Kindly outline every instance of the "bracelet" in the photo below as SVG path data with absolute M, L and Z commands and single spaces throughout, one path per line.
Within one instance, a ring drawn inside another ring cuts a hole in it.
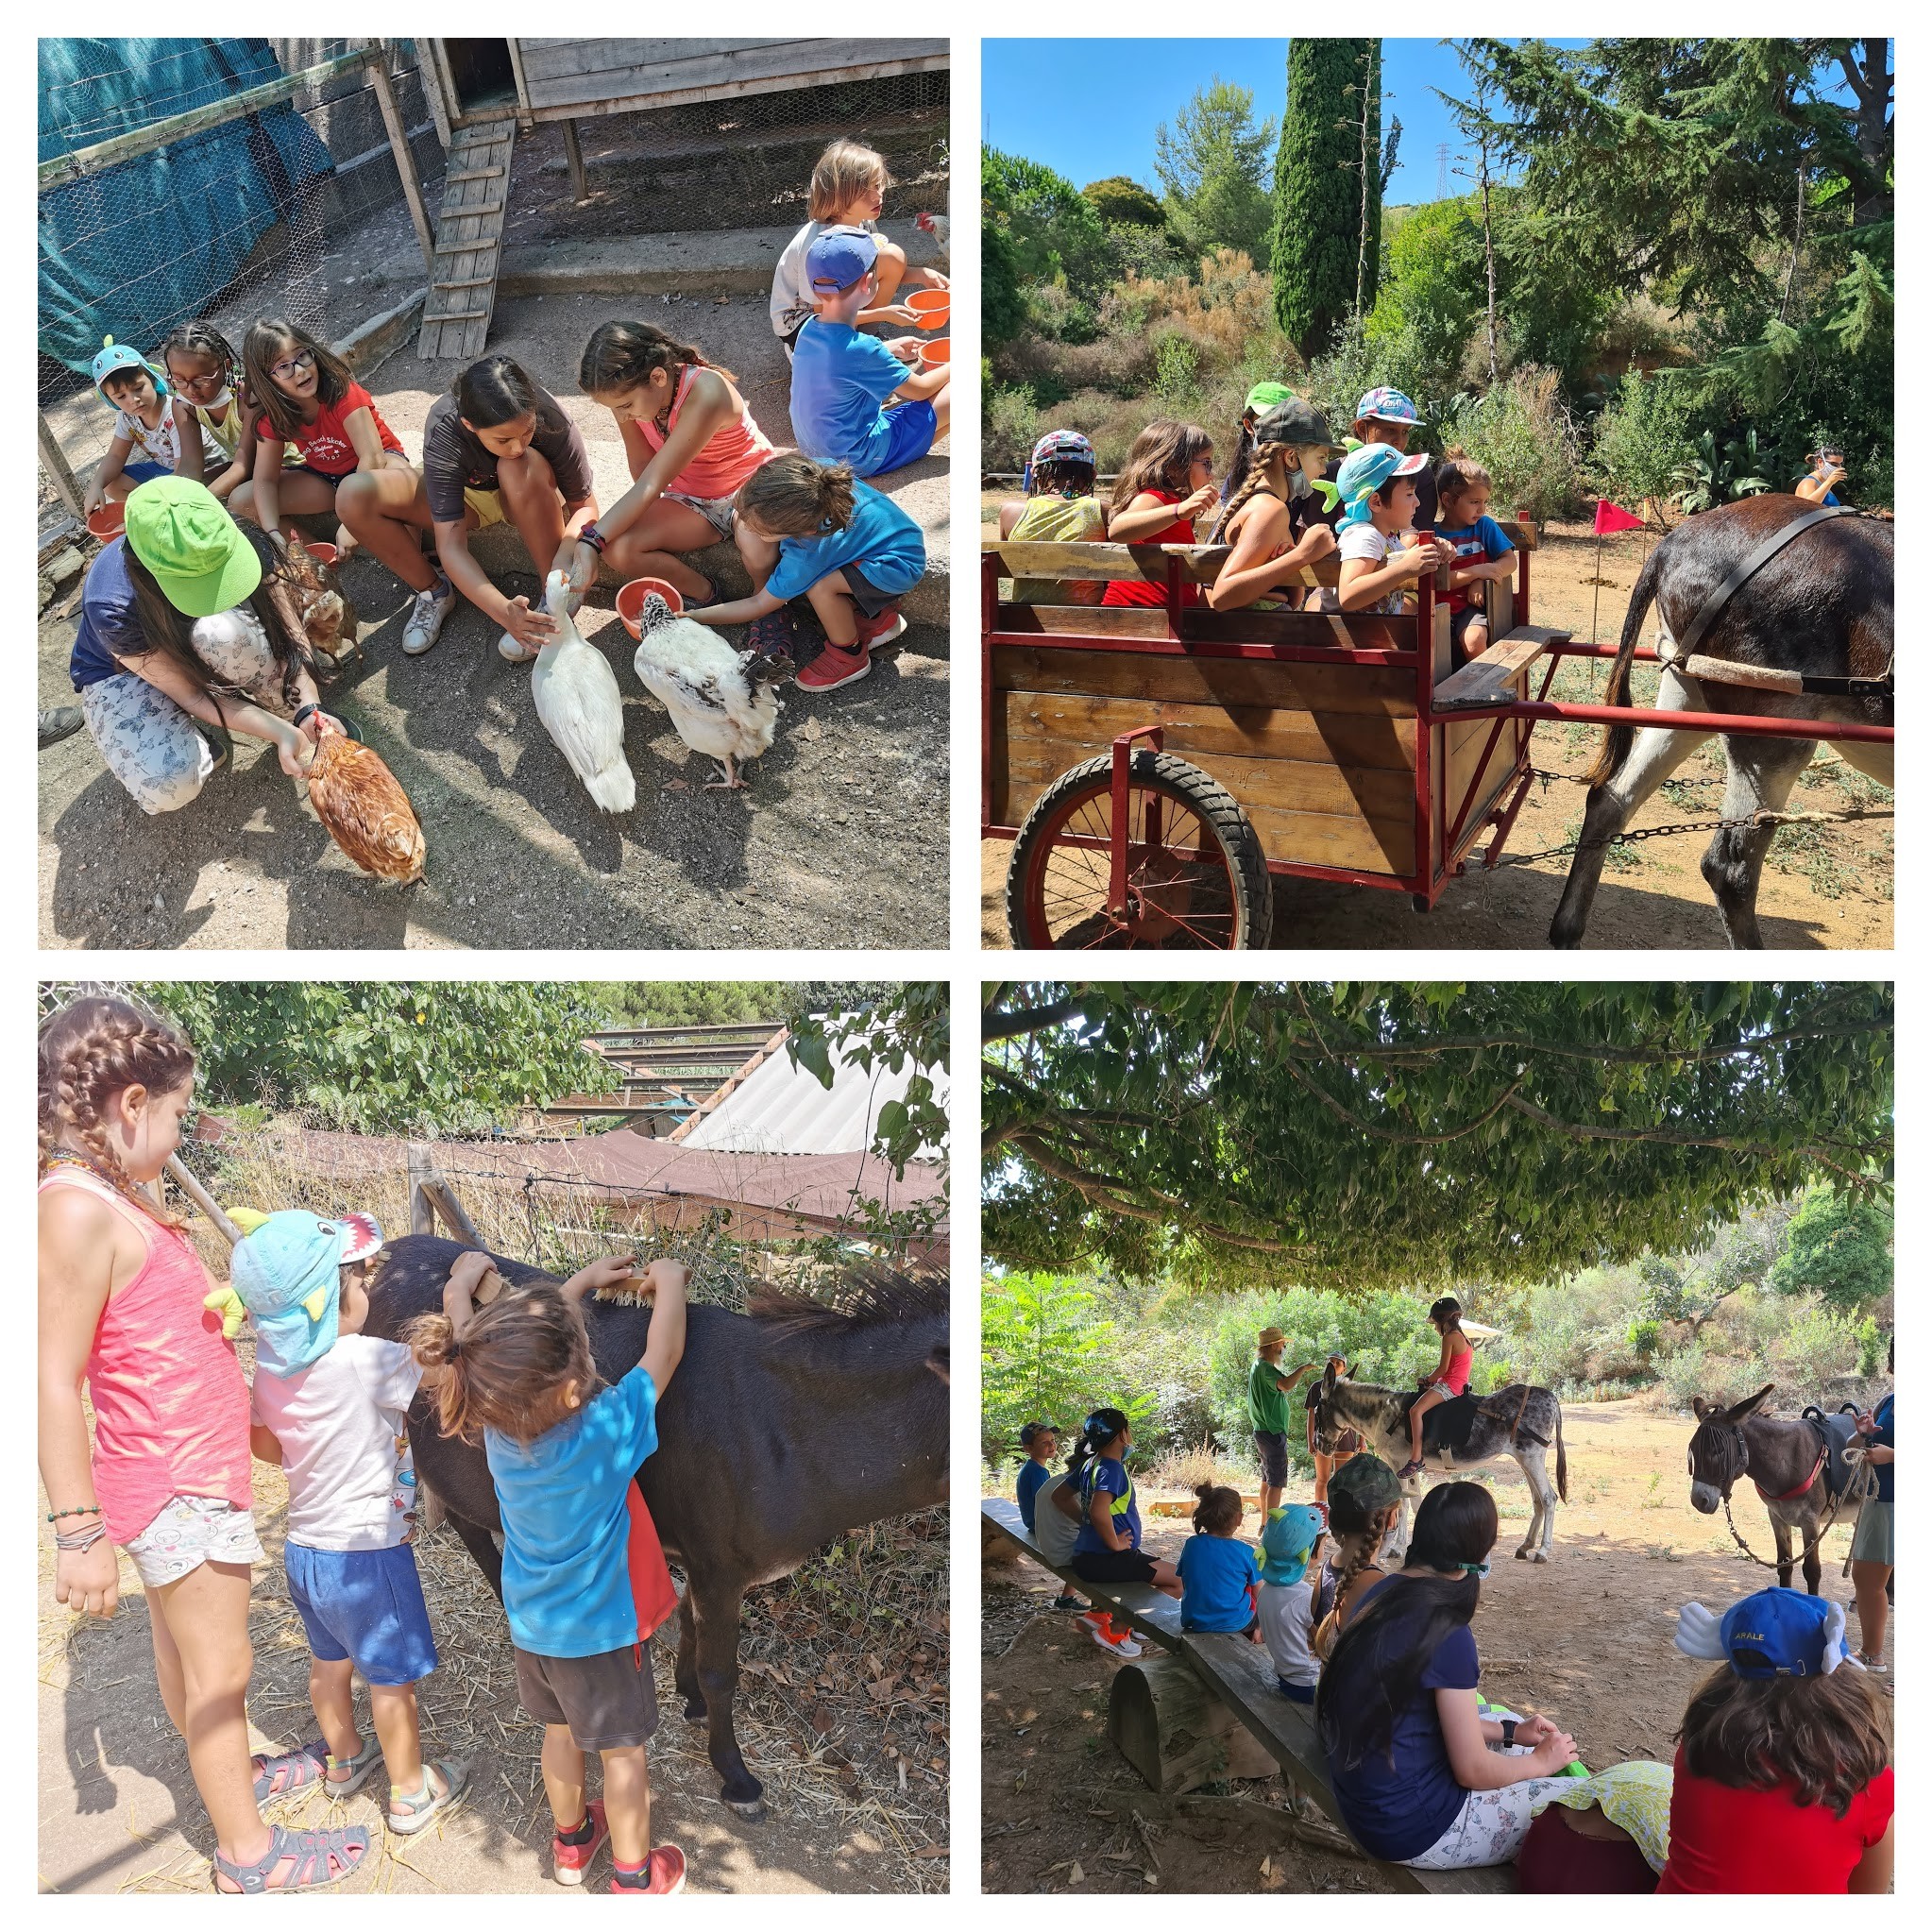
M 84 1553 L 107 1534 L 104 1523 L 96 1522 L 84 1531 L 56 1534 L 57 1550 L 67 1552 Z
M 604 553 L 607 540 L 599 530 L 598 523 L 594 519 L 581 530 L 577 540 L 588 546 L 601 556 Z
M 63 1517 L 101 1514 L 98 1504 L 61 1508 L 52 1511 L 46 1516 L 46 1520 L 51 1523 Z
M 308 719 L 320 711 L 320 704 L 311 703 L 298 707 L 293 715 L 292 723 L 298 730 Z

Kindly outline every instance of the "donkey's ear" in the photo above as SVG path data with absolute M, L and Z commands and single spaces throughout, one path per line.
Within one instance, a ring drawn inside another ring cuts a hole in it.
M 1322 1381 L 1322 1385 L 1325 1392 L 1331 1392 L 1337 1380 L 1334 1364 L 1330 1362 L 1325 1364 Z
M 1705 1419 L 1707 1412 L 1711 1406 L 1700 1396 L 1693 1396 L 1691 1404 L 1694 1415 L 1701 1422 Z
M 1766 1385 L 1754 1395 L 1727 1410 L 1724 1419 L 1729 1423 L 1738 1423 L 1756 1413 L 1774 1390 L 1775 1383 Z

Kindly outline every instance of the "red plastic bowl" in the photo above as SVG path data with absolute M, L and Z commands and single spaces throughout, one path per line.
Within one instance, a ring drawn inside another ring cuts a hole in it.
M 674 586 L 662 580 L 644 578 L 626 583 L 617 594 L 616 608 L 626 629 L 634 638 L 641 638 L 641 610 L 645 599 L 653 592 L 664 598 L 673 614 L 681 613 L 684 607 L 681 595 Z
M 339 554 L 337 547 L 332 543 L 311 541 L 303 539 L 303 549 L 319 564 L 332 567 L 338 562 Z
M 120 534 L 125 527 L 125 503 L 113 502 L 104 505 L 87 517 L 87 527 L 91 534 L 105 543 Z
M 920 349 L 922 364 L 929 367 L 949 364 L 951 345 L 948 339 L 922 343 Z
M 916 291 L 906 297 L 905 304 L 914 314 L 921 330 L 936 330 L 945 325 L 950 315 L 950 290 L 928 289 Z

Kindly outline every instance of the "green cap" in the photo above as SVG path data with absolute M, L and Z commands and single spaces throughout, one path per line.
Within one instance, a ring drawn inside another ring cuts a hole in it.
M 1296 392 L 1286 384 L 1273 381 L 1264 381 L 1255 384 L 1248 392 L 1245 399 L 1243 414 L 1262 415 L 1296 396 Z
M 127 543 L 176 609 L 196 619 L 230 609 L 252 595 L 262 581 L 262 562 L 244 532 L 213 495 L 199 482 L 170 476 L 142 483 L 127 500 L 126 534 Z

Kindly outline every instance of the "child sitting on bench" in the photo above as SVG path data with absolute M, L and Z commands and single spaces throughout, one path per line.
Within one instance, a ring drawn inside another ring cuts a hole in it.
M 1435 474 L 1440 517 L 1433 535 L 1453 551 L 1447 604 L 1449 611 L 1453 661 L 1458 668 L 1483 653 L 1489 645 L 1488 621 L 1481 586 L 1488 581 L 1510 579 L 1516 568 L 1514 545 L 1487 511 L 1493 488 L 1491 474 L 1477 461 L 1453 449 Z
M 1198 1502 L 1193 1517 L 1196 1533 L 1184 1544 L 1177 1569 L 1182 1585 L 1181 1618 L 1182 1630 L 1254 1635 L 1257 1627 L 1254 1593 L 1262 1579 L 1252 1548 L 1238 1538 L 1245 1509 L 1241 1496 L 1231 1487 L 1204 1483 L 1195 1486 Z
M 1313 1649 L 1313 1632 L 1333 1605 L 1334 1590 L 1332 1575 L 1317 1561 L 1325 1537 L 1325 1511 L 1320 1506 L 1289 1504 L 1272 1512 L 1263 1527 L 1257 1607 L 1261 1631 L 1276 1670 L 1278 1691 L 1298 1704 L 1313 1705 L 1321 1668 Z
M 1054 1518 L 1066 1520 L 1051 1508 L 1042 1515 L 1040 1509 L 1041 1492 L 1054 1488 L 1059 1473 L 1052 1466 L 1058 1451 L 1058 1432 L 1053 1424 L 1043 1421 L 1032 1421 L 1023 1426 L 1019 1440 L 1028 1458 L 1020 1468 L 1016 1487 L 1016 1499 L 1025 1528 L 1040 1541 L 1042 1526 L 1051 1532 Z M 1078 1609 L 1081 1602 L 1076 1595 L 1062 1589 L 1053 1602 L 1054 1609 Z M 1057 1560 L 1063 1565 L 1070 1555 L 1074 1532 L 1070 1526 L 1065 1538 L 1068 1551 Z
M 1135 1583 L 1148 1585 L 1177 1599 L 1183 1591 L 1176 1568 L 1140 1551 L 1142 1528 L 1133 1483 L 1124 1467 L 1131 1443 L 1128 1416 L 1117 1407 L 1097 1409 L 1086 1418 L 1080 1441 L 1069 1462 L 1068 1482 L 1079 1500 L 1081 1522 L 1071 1564 L 1076 1575 L 1092 1584 Z M 1125 1630 L 1113 1625 L 1109 1612 L 1096 1609 L 1086 1621 L 1097 1644 L 1120 1656 L 1138 1655 L 1141 1649 Z
M 1093 495 L 1098 464 L 1090 441 L 1076 430 L 1055 430 L 1043 433 L 1033 446 L 1023 482 L 1025 500 L 1002 504 L 999 529 L 1004 539 L 1059 543 L 1108 541 L 1108 507 Z M 1025 578 L 1012 584 L 1012 601 L 1033 604 L 1093 605 L 1100 603 L 1104 586 L 1099 583 Z

